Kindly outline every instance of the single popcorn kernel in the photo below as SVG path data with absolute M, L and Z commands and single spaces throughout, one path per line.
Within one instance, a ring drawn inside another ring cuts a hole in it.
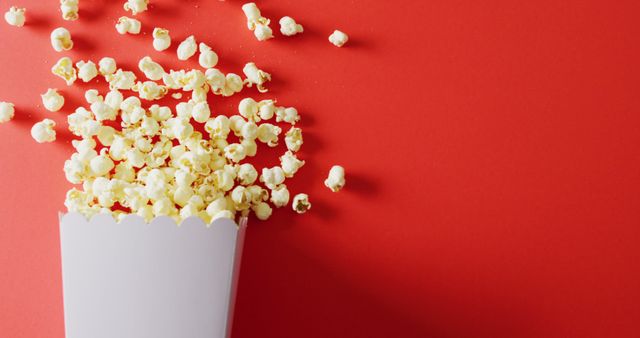
M 338 192 L 344 187 L 345 183 L 345 172 L 344 168 L 338 165 L 334 165 L 330 170 L 329 174 L 327 178 L 324 182 L 325 186 L 326 186 L 334 192 Z
M 72 85 L 77 78 L 77 74 L 76 70 L 73 66 L 73 61 L 68 57 L 62 57 L 52 68 L 52 74 L 56 75 L 65 80 L 67 85 Z
M 302 214 L 311 209 L 311 203 L 309 202 L 309 198 L 307 194 L 301 193 L 296 195 L 295 195 L 293 200 L 292 205 L 293 210 L 300 214 Z
M 264 93 L 269 90 L 263 87 L 265 83 L 271 80 L 271 75 L 259 69 L 253 62 L 249 62 L 243 67 L 243 72 L 247 78 L 245 82 L 246 82 L 248 87 L 250 87 L 255 84 L 259 92 Z
M 271 202 L 278 208 L 285 206 L 288 204 L 290 198 L 290 194 L 285 184 L 282 184 L 272 189 L 271 194 Z
M 136 15 L 147 10 L 148 8 L 148 0 L 128 0 L 123 6 L 124 10 L 127 11 L 131 11 L 133 15 Z
M 156 62 L 152 60 L 148 55 L 139 61 L 138 65 L 139 69 L 143 72 L 148 79 L 155 81 L 161 80 L 165 72 L 162 66 Z
M 110 57 L 103 57 L 99 62 L 99 70 L 100 74 L 104 76 L 109 75 L 115 73 L 117 67 L 115 59 L 114 59 Z
M 199 63 L 201 67 L 206 68 L 211 68 L 215 67 L 218 62 L 218 56 L 209 46 L 204 43 L 200 43 L 199 46 L 200 55 L 199 58 Z
M 50 38 L 53 49 L 58 52 L 66 51 L 72 49 L 73 45 L 73 41 L 72 41 L 70 32 L 66 28 L 60 27 L 53 30 L 50 35 Z
M 56 124 L 53 120 L 49 119 L 45 119 L 39 122 L 38 122 L 32 127 L 31 131 L 31 135 L 36 142 L 41 143 L 46 143 L 55 141 L 56 137 L 56 133 L 54 129 Z
M 115 26 L 118 33 L 122 35 L 127 34 L 139 34 L 141 29 L 141 23 L 139 20 L 123 16 L 119 18 Z
M 281 27 L 280 28 L 281 33 L 286 36 L 292 36 L 303 32 L 303 26 L 297 23 L 293 18 L 286 16 L 280 19 L 279 23 Z
M 62 18 L 65 20 L 70 21 L 77 20 L 79 16 L 78 12 L 79 10 L 79 0 L 60 0 L 60 9 L 62 14 Z
M 44 106 L 48 111 L 55 112 L 59 111 L 63 106 L 65 102 L 64 97 L 57 92 L 57 89 L 48 89 L 46 93 L 41 95 L 41 98 Z
M 78 70 L 77 76 L 84 82 L 88 82 L 90 81 L 98 75 L 98 70 L 95 64 L 91 61 L 80 61 L 76 63 L 76 66 Z
M 197 50 L 197 46 L 195 38 L 193 35 L 191 35 L 181 42 L 177 49 L 177 55 L 178 59 L 184 61 L 188 59 L 193 56 L 196 52 Z
M 10 25 L 18 27 L 22 27 L 24 24 L 26 19 L 25 16 L 26 9 L 24 8 L 20 8 L 13 6 L 5 13 L 4 17 L 7 23 Z
M 0 102 L 0 123 L 5 123 L 14 118 L 15 112 L 14 104 L 13 103 L 5 102 Z
M 271 29 L 269 26 L 270 20 L 262 17 L 260 11 L 255 3 L 247 3 L 242 6 L 242 10 L 247 18 L 247 26 L 249 30 L 253 31 L 258 41 L 264 41 L 274 37 Z
M 167 29 L 155 27 L 152 34 L 153 38 L 153 46 L 156 51 L 163 51 L 169 48 L 171 44 L 171 38 Z
M 338 30 L 335 30 L 329 37 L 329 41 L 333 44 L 338 47 L 342 47 L 348 40 L 348 36 L 344 33 Z

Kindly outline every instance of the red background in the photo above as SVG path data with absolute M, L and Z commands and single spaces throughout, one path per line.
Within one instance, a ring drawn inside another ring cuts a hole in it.
M 192 33 L 219 52 L 222 70 L 240 72 L 243 64 L 252 60 L 275 76 L 268 96 L 301 110 L 306 142 L 302 154 L 308 163 L 290 185 L 293 191 L 310 193 L 314 209 L 302 217 L 282 208 L 267 222 L 252 221 L 248 230 L 239 287 L 233 336 L 242 338 L 423 337 L 640 337 L 640 263 L 638 246 L 640 230 L 640 119 L 638 23 L 639 1 L 357 1 L 271 0 L 258 2 L 265 16 L 276 20 L 289 14 L 305 26 L 304 35 L 259 43 L 245 27 L 240 1 L 153 1 L 153 9 L 139 16 L 145 28 L 140 36 L 118 36 L 113 25 L 122 12 L 121 1 L 81 1 L 81 20 L 62 23 L 55 1 L 14 1 L 10 4 L 27 7 L 27 25 L 20 29 L 0 23 L 0 100 L 15 102 L 17 119 L 0 127 L 0 338 L 64 337 L 57 218 L 67 188 L 61 166 L 70 153 L 69 136 L 62 133 L 66 114 L 81 103 L 81 85 L 68 88 L 48 70 L 61 55 L 50 48 L 48 33 L 60 24 L 70 29 L 77 45 L 69 54 L 74 60 L 114 56 L 128 69 L 136 69 L 137 60 L 147 54 L 172 68 L 197 65 L 195 59 L 178 64 L 173 53 L 178 42 Z M 29 136 L 30 125 L 47 116 L 59 121 L 59 142 L 38 146 Z M 321 183 L 328 169 L 337 162 L 348 170 L 347 189 L 333 195 Z M 69 99 L 62 113 L 44 111 L 38 96 L 51 86 L 62 89 Z M 153 52 L 150 35 L 153 25 L 169 28 L 175 41 L 170 53 Z M 326 38 L 337 27 L 352 37 L 346 47 L 337 49 Z M 231 113 L 240 97 L 225 100 L 211 98 L 217 113 Z M 244 92 L 257 98 L 255 89 Z

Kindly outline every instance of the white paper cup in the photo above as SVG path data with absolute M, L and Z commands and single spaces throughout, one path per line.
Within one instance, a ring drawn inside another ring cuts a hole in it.
M 89 221 L 80 214 L 71 213 L 60 216 L 60 228 L 66 338 L 217 338 L 230 337 L 235 292 L 247 219 L 240 220 L 240 226 L 228 219 L 219 219 L 208 226 L 198 218 L 188 218 L 179 227 L 169 217 L 158 217 L 148 225 L 138 216 L 130 215 L 117 224 L 110 215 L 97 215 Z

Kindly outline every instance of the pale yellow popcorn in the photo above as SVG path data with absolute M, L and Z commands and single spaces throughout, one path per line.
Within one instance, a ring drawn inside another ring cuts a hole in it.
M 193 104 L 192 114 L 191 114 L 193 119 L 197 122 L 201 123 L 205 123 L 209 119 L 211 112 L 208 104 L 205 100 L 205 102 L 199 102 L 194 105 Z
M 299 128 L 293 127 L 289 129 L 285 135 L 285 142 L 288 150 L 295 152 L 299 151 L 303 143 L 302 130 Z
M 258 219 L 263 221 L 269 219 L 272 214 L 272 210 L 271 206 L 267 203 L 263 202 L 261 202 L 256 205 L 252 206 L 252 210 L 255 214 Z
M 139 83 L 132 88 L 139 93 L 140 98 L 147 100 L 158 100 L 165 96 L 168 91 L 166 87 L 158 85 L 156 82 L 150 81 L 146 81 L 142 83 Z
M 25 20 L 26 20 L 25 15 L 26 9 L 24 8 L 20 8 L 13 6 L 5 13 L 4 18 L 6 19 L 5 20 L 8 24 L 13 26 L 20 27 L 24 26 Z
M 277 109 L 275 105 L 275 101 L 273 100 L 263 100 L 258 103 L 259 109 L 258 116 L 259 116 L 261 120 L 265 120 L 265 121 L 270 119 L 274 116 Z
M 295 125 L 300 119 L 297 109 L 296 109 L 292 107 L 287 108 L 283 107 L 278 107 L 275 112 L 276 116 L 276 122 L 286 122 Z
M 90 81 L 98 75 L 98 71 L 96 65 L 91 61 L 80 61 L 76 63 L 77 70 L 78 68 L 77 77 L 79 78 L 84 82 L 88 82 Z
M 271 193 L 271 197 L 270 201 L 278 208 L 285 206 L 288 204 L 290 198 L 290 194 L 285 184 L 282 184 L 272 189 Z
M 192 35 L 188 37 L 185 40 L 180 43 L 177 49 L 177 55 L 178 59 L 183 61 L 188 59 L 194 55 L 196 53 L 197 49 L 197 44 L 194 36 Z
M 62 19 L 70 21 L 77 20 L 79 16 L 78 11 L 79 13 L 79 0 L 60 0 L 60 8 L 62 15 Z
M 156 51 L 163 51 L 169 48 L 171 44 L 171 38 L 168 30 L 166 29 L 155 27 L 152 34 L 153 38 L 153 46 Z
M 258 41 L 264 41 L 273 37 L 272 31 L 270 27 L 269 28 L 270 21 L 262 16 L 258 8 L 255 3 L 247 3 L 242 6 L 242 9 L 247 19 L 247 26 L 249 30 L 253 31 Z
M 155 81 L 161 80 L 165 72 L 162 66 L 156 62 L 152 60 L 148 55 L 139 60 L 138 68 L 143 72 L 148 79 Z
M 244 148 L 241 144 L 235 143 L 228 145 L 224 150 L 225 157 L 232 161 L 236 163 L 241 161 L 242 160 L 246 157 L 246 152 Z
M 97 177 L 103 176 L 109 173 L 115 166 L 113 160 L 109 157 L 107 153 L 107 149 L 102 149 L 99 156 L 94 157 L 90 162 L 89 166 L 93 175 Z
M 145 11 L 148 9 L 148 4 L 149 0 L 127 0 L 123 6 L 124 10 L 127 11 L 131 11 L 133 15 L 136 15 Z
M 14 103 L 4 102 L 0 102 L 0 123 L 4 123 L 9 121 L 14 118 L 15 113 Z
M 52 73 L 57 76 L 65 80 L 67 85 L 73 84 L 77 78 L 77 74 L 76 70 L 73 66 L 73 61 L 68 57 L 61 57 L 57 62 L 52 68 Z
M 338 165 L 334 165 L 330 170 L 329 174 L 327 178 L 324 182 L 325 186 L 326 186 L 334 192 L 338 192 L 344 187 L 345 183 L 345 171 L 343 167 Z
M 73 45 L 73 41 L 72 41 L 70 32 L 66 28 L 58 27 L 51 32 L 50 37 L 51 43 L 54 50 L 58 52 L 67 51 L 72 49 Z
M 41 95 L 41 98 L 44 106 L 48 111 L 55 112 L 59 111 L 63 106 L 65 102 L 64 97 L 57 92 L 57 89 L 53 89 L 49 88 L 46 93 Z
M 110 86 L 110 89 L 129 90 L 135 85 L 136 77 L 134 73 L 130 71 L 123 71 L 122 69 L 118 69 L 114 74 L 109 74 L 105 77 Z
M 309 198 L 307 194 L 300 193 L 300 194 L 295 195 L 293 200 L 292 205 L 293 210 L 300 214 L 304 213 L 310 209 L 311 209 L 311 203 L 309 202 Z
M 101 75 L 106 76 L 115 73 L 115 72 L 117 68 L 116 62 L 113 58 L 109 57 L 103 57 L 99 62 L 99 71 Z
M 338 47 L 342 47 L 348 40 L 348 36 L 345 33 L 338 30 L 335 30 L 329 37 L 329 41 L 333 44 Z
M 293 18 L 286 16 L 284 17 L 283 17 L 279 20 L 280 28 L 281 33 L 286 36 L 291 36 L 295 35 L 304 31 L 303 26 L 297 23 Z
M 265 143 L 270 147 L 274 147 L 278 145 L 278 138 L 283 129 L 275 125 L 267 123 L 262 123 L 258 128 L 257 133 L 257 137 L 260 142 Z
M 50 119 L 45 119 L 39 122 L 38 122 L 32 127 L 31 131 L 31 135 L 34 140 L 39 143 L 46 143 L 55 141 L 56 137 L 56 133 L 54 129 L 56 122 Z
M 218 56 L 209 46 L 204 43 L 200 43 L 199 46 L 200 55 L 199 56 L 199 63 L 201 67 L 206 68 L 211 68 L 215 67 L 218 62 Z
M 237 176 L 239 183 L 246 186 L 253 184 L 257 180 L 258 176 L 258 172 L 252 164 L 248 163 L 244 163 L 238 167 Z
M 141 23 L 139 20 L 123 16 L 119 18 L 115 26 L 118 33 L 122 35 L 127 34 L 139 34 L 141 30 Z
M 281 166 L 286 178 L 292 178 L 296 173 L 306 162 L 298 159 L 291 151 L 287 151 L 284 155 L 280 157 Z
M 103 101 L 103 98 L 96 89 L 90 89 L 85 92 L 85 99 L 89 104 L 93 104 L 94 102 Z
M 270 168 L 263 168 L 262 173 L 260 177 L 260 181 L 264 183 L 269 189 L 274 189 L 285 181 L 285 174 L 282 168 L 277 166 Z
M 271 75 L 259 69 L 253 62 L 249 62 L 244 66 L 243 71 L 246 77 L 246 81 L 248 88 L 255 84 L 259 92 L 264 93 L 268 91 L 264 86 L 265 83 L 271 80 Z

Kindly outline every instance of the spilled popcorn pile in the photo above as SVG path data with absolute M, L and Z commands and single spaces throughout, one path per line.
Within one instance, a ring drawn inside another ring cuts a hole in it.
M 102 95 L 95 89 L 86 90 L 85 97 L 88 107 L 78 107 L 68 117 L 68 127 L 72 134 L 80 138 L 71 142 L 76 152 L 65 162 L 64 172 L 68 181 L 79 186 L 68 191 L 65 204 L 69 211 L 79 212 L 88 217 L 100 213 L 111 213 L 118 221 L 128 214 L 136 214 L 148 221 L 158 216 L 170 216 L 178 222 L 190 216 L 198 216 L 208 223 L 220 217 L 231 218 L 248 215 L 252 211 L 258 219 L 265 220 L 271 216 L 273 207 L 280 208 L 289 205 L 291 195 L 284 181 L 294 176 L 306 162 L 296 156 L 303 143 L 302 130 L 295 124 L 301 120 L 296 108 L 277 105 L 275 100 L 256 101 L 248 97 L 239 101 L 238 114 L 229 117 L 222 115 L 213 116 L 207 98 L 209 92 L 219 96 L 228 97 L 239 93 L 246 87 L 254 87 L 263 94 L 272 76 L 250 61 L 242 70 L 243 76 L 232 73 L 225 74 L 216 68 L 219 56 L 204 42 L 198 43 L 192 34 L 177 46 L 177 59 L 186 61 L 199 52 L 198 63 L 203 69 L 166 70 L 148 55 L 139 60 L 138 67 L 147 79 L 138 79 L 133 72 L 118 68 L 116 60 L 107 56 L 97 62 L 61 57 L 52 68 L 52 72 L 70 86 L 76 81 L 89 82 L 100 76 L 109 84 L 110 90 Z M 259 41 L 274 38 L 269 19 L 264 18 L 255 3 L 248 3 L 241 7 L 247 18 L 247 26 Z M 256 155 L 259 143 L 273 148 L 278 145 L 282 134 L 287 149 L 277 166 L 258 170 L 247 160 Z M 45 118 L 32 127 L 31 134 L 37 143 L 53 142 L 56 138 L 55 121 Z M 71 32 L 60 26 L 52 31 L 50 36 L 52 48 L 58 52 L 68 51 L 74 47 Z M 40 96 L 46 110 L 56 112 L 63 108 L 66 99 L 54 88 L 50 88 Z M 335 193 L 345 186 L 345 170 L 339 166 L 333 166 L 324 184 Z M 173 43 L 168 29 L 157 27 L 153 29 L 153 49 L 164 52 Z M 141 21 L 123 16 L 116 22 L 115 29 L 120 34 L 140 34 Z M 60 0 L 60 7 L 63 20 L 79 19 L 79 0 Z M 281 35 L 290 36 L 303 33 L 303 27 L 290 17 L 286 16 L 279 21 Z M 20 27 L 25 24 L 26 9 L 11 7 L 4 17 L 8 24 Z M 308 194 L 300 193 L 292 197 L 291 208 L 298 213 L 304 213 L 311 208 Z M 123 7 L 134 15 L 149 10 L 149 0 L 127 0 Z M 15 113 L 14 104 L 0 101 L 0 123 L 10 121 Z M 190 93 L 190 99 L 178 103 L 174 108 L 151 103 L 168 95 L 180 101 L 184 93 Z M 337 30 L 328 38 L 331 43 L 341 48 L 347 41 L 347 35 Z M 204 125 L 204 133 L 195 130 L 198 125 Z

